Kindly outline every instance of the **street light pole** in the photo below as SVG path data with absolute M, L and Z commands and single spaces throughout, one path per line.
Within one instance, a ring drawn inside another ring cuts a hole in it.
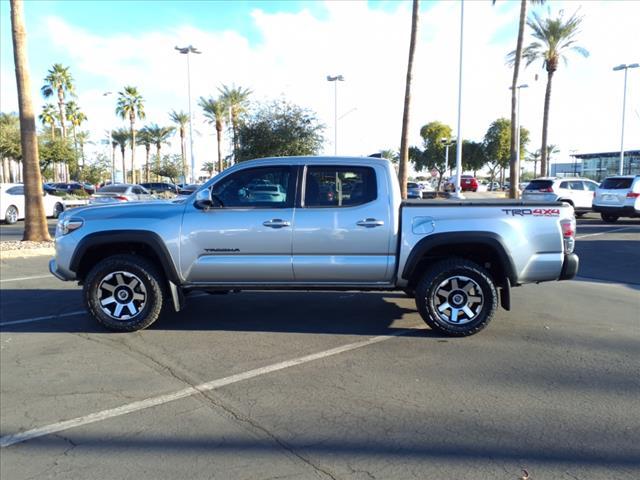
M 627 71 L 631 68 L 636 68 L 640 67 L 640 64 L 635 63 L 633 64 L 622 64 L 617 66 L 613 68 L 613 72 L 614 71 L 624 70 L 624 77 L 623 100 L 622 116 L 621 139 L 620 156 L 619 175 L 623 175 L 624 159 L 624 128 L 625 124 L 626 102 Z
M 329 76 L 326 77 L 328 82 L 334 82 L 334 155 L 337 156 L 337 141 L 338 137 L 337 130 L 337 124 L 338 120 L 337 113 L 337 81 L 344 81 L 343 75 Z
M 457 144 L 456 155 L 456 171 L 455 192 L 452 197 L 460 199 L 464 199 L 461 189 L 462 157 L 462 144 L 461 121 L 462 99 L 463 58 L 463 37 L 464 15 L 464 0 L 461 0 L 460 33 L 459 73 L 458 106 Z
M 192 114 L 191 105 L 190 67 L 189 53 L 199 54 L 203 53 L 191 45 L 185 47 L 181 47 L 175 46 L 174 48 L 180 52 L 180 54 L 185 54 L 187 57 L 187 66 L 188 88 L 188 100 L 189 122 L 190 151 L 191 169 L 191 183 L 195 183 L 195 164 L 193 144 Z

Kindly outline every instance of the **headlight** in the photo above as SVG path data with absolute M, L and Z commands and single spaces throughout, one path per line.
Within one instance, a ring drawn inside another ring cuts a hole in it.
M 56 227 L 56 231 L 55 236 L 58 237 L 65 235 L 74 231 L 80 228 L 84 223 L 82 219 L 76 218 L 72 218 L 64 217 L 59 220 Z

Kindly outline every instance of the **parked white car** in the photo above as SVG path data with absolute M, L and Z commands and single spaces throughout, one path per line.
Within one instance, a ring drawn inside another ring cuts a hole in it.
M 0 184 L 0 212 L 2 212 L 4 221 L 8 224 L 15 224 L 17 221 L 25 218 L 25 207 L 24 184 Z M 61 198 L 45 192 L 43 196 L 44 209 L 47 216 L 57 218 L 64 210 L 64 204 Z
M 617 176 L 605 178 L 601 185 L 596 189 L 593 201 L 593 210 L 600 213 L 603 221 L 608 222 L 613 222 L 617 221 L 619 217 L 640 217 L 640 175 L 629 175 L 627 176 Z
M 581 216 L 592 210 L 592 203 L 595 191 L 599 184 L 589 179 L 579 178 L 563 178 L 547 177 L 533 180 L 527 185 L 522 195 L 522 200 L 533 201 L 553 202 L 562 201 L 568 203 L 574 207 L 576 216 Z

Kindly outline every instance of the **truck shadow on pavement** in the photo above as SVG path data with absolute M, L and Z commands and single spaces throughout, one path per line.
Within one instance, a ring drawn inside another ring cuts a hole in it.
M 390 335 L 408 329 L 415 329 L 415 333 L 405 334 L 428 337 L 442 337 L 427 328 L 417 313 L 414 300 L 399 292 L 323 292 L 261 291 L 209 295 L 205 293 L 195 293 L 186 297 L 186 306 L 181 312 L 175 313 L 170 306 L 148 330 L 262 332 L 361 335 Z M 68 333 L 111 333 L 85 314 L 68 315 L 85 309 L 81 304 L 81 293 L 77 290 L 55 290 L 11 289 L 2 291 L 3 300 L 0 309 L 3 324 L 0 328 L 1 332 Z M 6 324 L 18 320 L 41 316 L 53 316 L 44 320 L 25 323 Z M 39 308 L 36 312 L 18 309 L 18 305 L 29 305 L 35 302 Z M 50 309 L 46 311 L 46 303 L 51 303 Z

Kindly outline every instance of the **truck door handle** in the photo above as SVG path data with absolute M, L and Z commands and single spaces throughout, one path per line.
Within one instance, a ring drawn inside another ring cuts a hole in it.
M 368 228 L 372 228 L 384 225 L 384 221 L 375 219 L 376 218 L 366 218 L 366 219 L 358 221 L 356 224 L 363 227 Z
M 274 228 L 281 228 L 290 226 L 290 222 L 280 219 L 273 219 L 262 222 L 264 223 L 262 224 L 267 227 Z

